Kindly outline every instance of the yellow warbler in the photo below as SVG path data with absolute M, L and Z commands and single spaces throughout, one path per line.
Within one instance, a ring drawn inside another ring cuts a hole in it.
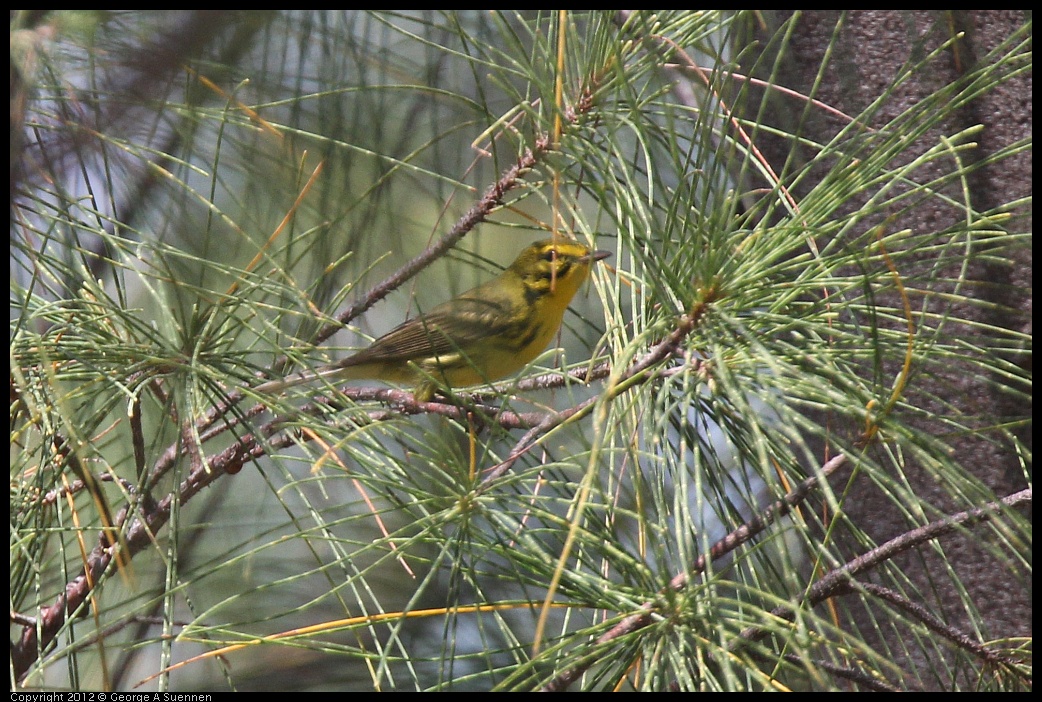
M 416 400 L 429 401 L 440 384 L 452 387 L 467 386 L 498 379 L 522 369 L 547 346 L 559 329 L 570 301 L 588 276 L 593 263 L 611 255 L 606 251 L 591 250 L 579 242 L 545 240 L 525 248 L 511 266 L 496 278 L 474 288 L 393 329 L 365 349 L 329 367 L 261 384 L 255 390 L 266 394 L 318 379 L 374 379 L 416 386 Z

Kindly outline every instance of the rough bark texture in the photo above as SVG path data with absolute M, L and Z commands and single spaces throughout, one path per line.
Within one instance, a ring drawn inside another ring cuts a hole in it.
M 777 80 L 808 96 L 824 60 L 830 62 L 814 97 L 854 116 L 885 90 L 906 63 L 922 57 L 959 31 L 966 33 L 953 50 L 943 51 L 926 70 L 901 86 L 876 116 L 876 127 L 967 71 L 1026 21 L 1023 11 L 889 11 L 803 12 L 784 59 L 785 72 Z M 942 542 L 948 557 L 942 562 L 927 548 L 897 563 L 922 591 L 936 593 L 936 600 L 922 603 L 965 631 L 974 631 L 962 606 L 965 597 L 952 584 L 959 580 L 987 623 L 983 640 L 1032 635 L 1031 587 L 1016 579 L 973 538 L 951 537 Z M 922 139 L 923 151 L 940 137 L 980 123 L 986 129 L 975 138 L 980 147 L 972 158 L 982 158 L 1032 134 L 1032 89 L 1030 73 L 1007 82 L 951 115 L 951 121 Z M 1031 333 L 1031 254 L 1023 249 L 1011 266 L 971 262 L 969 277 L 983 284 L 961 290 L 1002 306 L 1008 311 L 961 306 L 956 313 L 966 319 Z M 948 438 L 962 463 L 1001 497 L 1025 487 L 1017 456 L 1009 443 L 996 442 L 997 434 Z M 930 390 L 955 407 L 998 427 L 1006 418 L 1030 416 L 1030 409 L 996 393 L 992 388 L 954 364 L 946 378 L 929 378 Z M 1024 152 L 974 173 L 968 185 L 973 206 L 978 212 L 1031 194 L 1031 155 Z M 914 643 L 903 649 L 900 627 L 888 628 L 864 611 L 858 623 L 862 631 L 877 629 L 892 651 L 909 651 L 909 661 L 895 661 L 929 687 L 973 686 L 972 679 L 946 680 L 930 654 Z M 906 522 L 887 498 L 865 485 L 849 506 L 849 516 L 881 542 L 906 529 Z M 938 231 L 965 218 L 965 212 L 935 200 L 892 224 L 890 230 Z M 917 492 L 930 504 L 947 511 L 962 509 L 952 504 L 947 490 L 913 465 L 907 471 Z M 816 114 L 801 131 L 823 142 L 842 125 Z M 771 118 L 784 127 L 801 118 L 802 110 L 780 105 Z M 790 145 L 779 145 L 771 159 L 782 165 Z M 1010 360 L 1030 369 L 1030 348 Z M 843 24 L 830 59 L 824 54 L 842 18 Z M 924 422 L 921 431 L 947 435 L 947 429 Z M 923 181 L 941 174 L 926 168 L 916 179 Z M 967 326 L 957 330 L 971 338 L 982 331 Z M 1019 438 L 1031 447 L 1029 427 Z M 1030 232 L 1030 222 L 1012 228 Z M 951 164 L 934 163 L 935 168 L 951 168 Z M 930 410 L 928 399 L 919 404 Z M 953 190 L 956 202 L 963 196 Z

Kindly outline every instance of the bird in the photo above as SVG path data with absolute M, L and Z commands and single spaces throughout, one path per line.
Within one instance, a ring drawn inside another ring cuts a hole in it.
M 497 277 L 467 291 L 402 324 L 372 342 L 370 346 L 327 367 L 299 373 L 255 386 L 255 392 L 270 394 L 319 379 L 331 380 L 372 379 L 413 386 L 416 401 L 429 402 L 440 387 L 465 387 L 493 381 L 518 372 L 545 349 L 561 327 L 565 311 L 579 288 L 588 278 L 594 263 L 612 255 L 608 251 L 594 250 L 577 241 L 548 239 L 534 243 L 522 250 L 514 262 Z

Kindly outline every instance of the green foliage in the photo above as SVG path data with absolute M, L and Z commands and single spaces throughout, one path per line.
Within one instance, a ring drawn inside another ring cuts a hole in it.
M 960 42 L 954 34 L 923 48 L 859 114 L 837 115 L 813 96 L 782 96 L 799 107 L 793 125 L 773 119 L 796 17 L 750 42 L 763 18 L 744 12 L 215 12 L 74 12 L 17 15 L 12 23 L 12 116 L 11 321 L 11 572 L 13 687 L 141 689 L 638 690 L 909 689 L 919 687 L 1014 689 L 1030 687 L 1030 642 L 994 630 L 941 534 L 970 539 L 1012 580 L 1030 589 L 1030 494 L 999 495 L 954 448 L 962 437 L 1009 446 L 1030 486 L 1031 449 L 1015 439 L 1030 418 L 968 413 L 950 380 L 953 372 L 1030 409 L 1029 334 L 1011 330 L 980 269 L 1005 266 L 1030 243 L 1021 198 L 979 208 L 968 183 L 984 169 L 1031 151 L 1030 138 L 981 156 L 978 125 L 948 129 L 953 112 L 1031 71 L 1031 21 L 950 82 L 895 110 L 896 94 Z M 325 365 L 401 321 L 489 277 L 547 230 L 570 233 L 616 254 L 572 307 L 561 342 L 515 380 L 418 405 L 405 389 L 314 384 L 274 397 L 249 391 L 261 378 Z M 944 605 L 901 565 L 930 557 L 946 565 L 929 576 L 961 596 Z M 885 533 L 858 519 L 856 506 L 869 493 L 897 516 Z M 903 226 L 904 219 L 938 204 L 955 214 L 929 229 Z M 944 499 L 921 494 L 924 475 Z M 907 661 L 932 660 L 934 678 Z

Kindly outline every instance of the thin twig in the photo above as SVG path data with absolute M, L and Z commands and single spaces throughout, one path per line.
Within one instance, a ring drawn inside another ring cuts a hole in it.
M 959 528 L 989 520 L 1003 509 L 1030 503 L 1032 498 L 1031 487 L 980 507 L 963 511 L 909 531 L 851 560 L 845 564 L 828 572 L 810 587 L 801 601 L 800 608 L 812 607 L 831 597 L 865 591 L 878 596 L 883 592 L 856 580 L 857 576 L 893 559 L 897 555 L 918 546 L 954 532 Z M 760 627 L 749 627 L 738 636 L 743 641 L 754 641 L 764 638 L 772 632 Z M 778 607 L 770 612 L 773 617 L 790 620 L 794 619 L 798 607 L 788 605 Z M 951 639 L 973 653 L 992 663 L 993 656 L 983 652 L 979 646 L 967 645 L 955 634 Z M 919 617 L 928 626 L 929 617 Z M 938 628 L 938 633 L 946 633 Z
M 767 507 L 757 516 L 726 536 L 711 547 L 708 552 L 699 556 L 688 569 L 674 576 L 668 587 L 659 592 L 655 599 L 644 602 L 636 613 L 629 615 L 596 640 L 592 646 L 597 647 L 646 627 L 652 622 L 654 610 L 666 593 L 679 591 L 686 587 L 691 577 L 704 571 L 707 564 L 722 557 L 753 538 L 805 500 L 815 486 L 848 461 L 845 454 L 839 454 L 822 466 L 818 474 L 805 479 L 791 492 Z M 597 657 L 587 657 L 582 663 L 559 674 L 545 685 L 540 691 L 549 692 L 564 691 L 596 661 Z

